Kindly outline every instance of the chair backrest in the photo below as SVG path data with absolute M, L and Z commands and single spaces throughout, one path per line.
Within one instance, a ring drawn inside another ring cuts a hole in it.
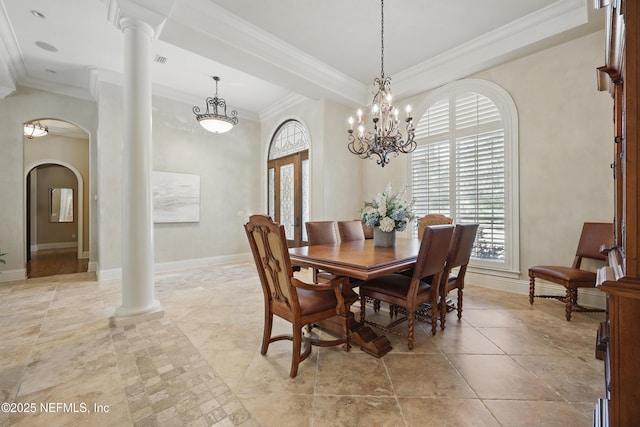
M 434 276 L 434 281 L 431 283 L 439 283 L 441 275 L 444 269 L 450 243 L 454 229 L 453 225 L 438 225 L 425 228 L 414 270 L 413 279 L 421 279 L 428 276 Z
M 457 224 L 454 230 L 447 257 L 447 270 L 466 265 L 469 263 L 470 257 L 476 237 L 479 224 L 475 223 L 471 224 Z
M 428 214 L 418 220 L 418 238 L 421 239 L 424 232 L 425 227 L 434 225 L 451 224 L 453 222 L 452 218 L 447 217 L 441 214 Z
M 305 225 L 307 232 L 308 241 L 310 245 L 333 244 L 337 243 L 337 239 L 336 235 L 335 226 L 333 221 L 315 221 L 311 222 L 306 222 Z
M 365 240 L 365 236 L 362 222 L 359 220 L 351 220 L 347 221 L 338 221 L 338 231 L 342 242 L 348 241 Z
M 263 215 L 253 215 L 245 225 L 245 229 L 259 275 L 266 302 L 278 301 L 290 308 L 298 305 L 297 295 L 291 283 L 293 275 L 285 234 L 284 227 L 272 221 L 270 217 Z
M 598 260 L 606 260 L 606 256 L 600 253 L 600 249 L 601 245 L 612 245 L 614 241 L 613 228 L 612 223 L 601 223 L 585 222 L 582 231 L 574 261 L 574 268 L 579 268 L 581 263 L 581 258 L 588 258 Z

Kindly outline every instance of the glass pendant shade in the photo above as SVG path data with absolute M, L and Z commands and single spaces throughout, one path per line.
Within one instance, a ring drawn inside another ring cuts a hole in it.
M 34 122 L 32 123 L 26 123 L 23 130 L 24 134 L 27 138 L 31 139 L 44 136 L 48 134 L 48 127 L 40 125 L 40 122 Z

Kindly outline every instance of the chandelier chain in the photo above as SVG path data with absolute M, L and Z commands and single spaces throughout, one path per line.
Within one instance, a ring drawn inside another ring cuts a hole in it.
M 381 76 L 384 81 L 384 0 L 381 0 Z

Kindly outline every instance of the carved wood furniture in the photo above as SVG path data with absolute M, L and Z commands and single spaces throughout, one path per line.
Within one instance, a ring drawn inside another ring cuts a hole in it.
M 640 157 L 640 65 L 638 57 L 640 53 L 640 2 L 624 0 L 612 0 L 600 3 L 607 5 L 607 15 L 605 37 L 605 65 L 599 69 L 601 79 L 613 97 L 614 118 L 613 135 L 611 141 L 613 147 L 615 247 L 606 251 L 610 265 L 598 271 L 598 283 L 608 297 L 608 310 L 607 319 L 600 327 L 597 335 L 596 354 L 604 360 L 605 370 L 604 399 L 598 402 L 594 411 L 594 426 L 637 426 L 640 419 L 640 335 L 638 327 L 640 316 L 640 225 L 638 218 L 640 207 L 640 169 L 637 164 Z
M 530 286 L 529 299 L 531 306 L 534 301 L 534 297 L 543 298 L 552 298 L 557 299 L 565 303 L 565 313 L 567 321 L 571 320 L 572 312 L 602 312 L 605 310 L 594 308 L 589 308 L 578 305 L 578 288 L 593 288 L 596 284 L 596 272 L 580 269 L 583 258 L 605 261 L 606 257 L 600 252 L 600 246 L 605 245 L 611 246 L 613 242 L 613 225 L 609 223 L 598 223 L 586 222 L 583 226 L 575 257 L 572 266 L 534 266 L 529 269 Z M 536 277 L 565 287 L 565 296 L 553 295 L 535 295 L 535 281 Z
M 453 224 L 453 219 L 441 214 L 428 214 L 418 219 L 418 238 L 421 239 L 424 231 L 424 228 L 428 226 L 434 225 L 449 224 Z
M 319 268 L 340 276 L 365 280 L 404 270 L 411 267 L 415 264 L 420 248 L 420 241 L 413 239 L 396 239 L 396 246 L 387 248 L 375 247 L 372 238 L 366 240 L 343 242 L 337 244 L 310 246 L 289 249 L 291 260 L 301 266 L 311 268 Z M 379 358 L 392 349 L 387 337 L 377 335 L 368 327 L 356 321 L 351 311 L 347 308 L 347 316 L 351 333 L 351 342 L 360 346 L 362 350 Z M 331 322 L 323 322 L 318 325 L 333 332 L 335 326 Z M 358 295 L 351 291 L 356 300 Z
M 391 328 L 407 320 L 407 346 L 411 351 L 414 346 L 415 313 L 424 302 L 429 302 L 433 308 L 438 306 L 439 287 L 444 270 L 448 250 L 453 232 L 454 227 L 449 225 L 426 227 L 412 277 L 400 274 L 391 274 L 367 280 L 360 284 L 360 293 L 361 305 L 360 322 L 365 323 L 366 306 L 364 301 L 367 297 L 383 301 L 406 310 L 406 316 L 395 320 L 385 326 L 375 323 L 371 324 L 388 332 L 398 333 Z M 436 334 L 438 310 L 432 310 L 431 321 L 432 334 Z M 429 276 L 433 277 L 433 286 L 421 279 Z
M 270 343 L 284 339 L 293 341 L 293 350 L 290 374 L 292 378 L 297 375 L 298 365 L 311 354 L 311 345 L 326 346 L 345 344 L 345 350 L 350 350 L 349 335 L 345 313 L 345 306 L 340 287 L 348 287 L 347 278 L 338 278 L 326 284 L 307 284 L 293 277 L 293 272 L 290 261 L 284 227 L 272 221 L 270 217 L 262 215 L 253 215 L 245 226 L 246 232 L 263 289 L 265 317 L 261 354 L 266 354 Z M 337 339 L 327 341 L 316 339 L 304 338 L 305 349 L 301 354 L 301 346 L 303 341 L 302 328 L 322 320 L 339 317 L 342 326 Z M 274 315 L 292 323 L 292 335 L 271 335 Z

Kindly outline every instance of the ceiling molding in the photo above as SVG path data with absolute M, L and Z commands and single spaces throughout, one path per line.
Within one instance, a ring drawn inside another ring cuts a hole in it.
M 267 121 L 271 119 L 276 118 L 285 114 L 289 114 L 295 106 L 305 101 L 310 100 L 306 96 L 294 93 L 281 100 L 277 102 L 266 108 L 259 113 L 259 117 L 260 121 Z
M 0 97 L 1 100 L 15 91 L 17 83 L 17 76 L 26 73 L 26 69 L 22 60 L 22 56 L 5 8 L 3 3 L 0 3 Z
M 438 87 L 453 80 L 459 79 L 484 70 L 501 62 L 507 56 L 524 46 L 529 46 L 584 24 L 588 24 L 588 8 L 586 0 L 562 0 L 474 39 L 438 56 L 408 69 L 393 76 L 394 95 L 401 99 Z
M 361 105 L 369 90 L 368 86 L 322 62 L 230 12 L 207 0 L 179 0 L 164 26 L 160 39 L 166 42 L 243 71 L 256 77 L 312 98 L 330 98 L 347 104 Z

